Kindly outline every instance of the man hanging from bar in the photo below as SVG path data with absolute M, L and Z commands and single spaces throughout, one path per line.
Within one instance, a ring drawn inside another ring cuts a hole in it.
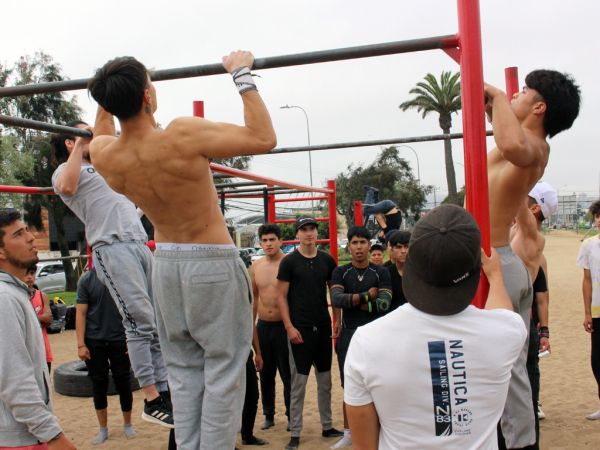
M 394 202 L 390 200 L 385 200 L 379 201 L 379 190 L 373 187 L 367 186 L 362 186 L 367 192 L 365 200 L 363 204 L 363 216 L 367 216 L 374 215 L 374 216 L 381 228 L 379 235 L 380 241 L 384 242 L 386 234 L 393 230 L 398 231 L 402 223 L 402 214 L 397 208 Z
M 184 117 L 173 120 L 165 130 L 158 130 L 154 116 L 157 106 L 157 93 L 145 66 L 133 57 L 115 58 L 98 70 L 87 87 L 100 106 L 96 122 L 95 137 L 90 146 L 92 161 L 109 186 L 141 207 L 155 227 L 156 248 L 153 275 L 157 323 L 171 387 L 178 450 L 234 449 L 245 393 L 245 370 L 252 339 L 252 291 L 249 276 L 229 233 L 219 205 L 209 165 L 209 158 L 223 158 L 266 153 L 276 146 L 276 137 L 269 114 L 257 90 L 250 71 L 255 59 L 250 52 L 238 51 L 223 58 L 223 65 L 232 76 L 244 106 L 245 126 L 211 122 L 200 117 Z M 120 119 L 121 135 L 118 139 L 106 131 L 113 114 Z
M 491 246 L 495 248 L 500 256 L 505 284 L 512 301 L 515 312 L 519 313 L 528 329 L 532 300 L 532 281 L 525 265 L 510 248 L 510 230 L 518 211 L 524 203 L 529 193 L 542 176 L 549 159 L 550 148 L 546 140 L 571 127 L 579 112 L 580 102 L 580 91 L 572 77 L 555 71 L 537 69 L 526 76 L 524 90 L 515 94 L 510 102 L 504 92 L 488 84 L 484 85 L 487 98 L 486 111 L 494 132 L 494 139 L 497 145 L 488 155 L 488 170 Z M 528 346 L 526 342 L 513 369 L 506 405 L 499 429 L 499 447 L 512 449 L 535 448 L 535 424 L 531 388 L 526 369 Z

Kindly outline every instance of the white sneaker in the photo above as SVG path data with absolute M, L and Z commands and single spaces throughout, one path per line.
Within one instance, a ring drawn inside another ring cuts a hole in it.
M 545 413 L 542 410 L 540 405 L 538 403 L 538 419 L 540 420 L 544 420 L 546 417 Z

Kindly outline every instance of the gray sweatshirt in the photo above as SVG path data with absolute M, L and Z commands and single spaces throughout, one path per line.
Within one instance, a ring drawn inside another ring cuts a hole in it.
M 62 431 L 53 414 L 50 380 L 46 361 L 45 346 L 38 317 L 30 303 L 28 296 L 29 289 L 25 284 L 7 272 L 0 270 L 0 446 L 15 447 L 27 446 L 49 441 Z

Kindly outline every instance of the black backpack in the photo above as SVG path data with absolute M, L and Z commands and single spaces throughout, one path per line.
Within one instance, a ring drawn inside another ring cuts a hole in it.
M 76 307 L 74 306 L 68 306 L 66 312 L 65 319 L 66 323 L 65 325 L 65 329 L 72 329 L 72 330 L 76 329 Z

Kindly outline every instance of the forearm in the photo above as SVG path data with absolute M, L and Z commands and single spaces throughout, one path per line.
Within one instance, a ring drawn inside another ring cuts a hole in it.
M 288 301 L 286 296 L 280 294 L 278 297 L 278 305 L 282 320 L 286 329 L 292 326 L 291 320 L 290 318 Z
M 116 136 L 116 128 L 114 119 L 113 115 L 104 110 L 101 106 L 98 106 L 97 114 L 94 129 L 94 136 L 108 135 L 109 136 Z
M 330 295 L 331 303 L 334 308 L 345 308 L 350 309 L 359 306 L 361 303 L 361 294 L 355 294 L 345 293 L 343 289 L 338 286 L 334 286 L 330 291 Z
M 256 355 L 261 355 L 261 352 L 258 337 L 256 327 L 257 326 L 253 325 L 253 333 L 252 346 Z
M 336 307 L 332 307 L 333 315 L 336 322 L 337 323 L 341 323 L 341 309 Z
M 501 271 L 493 276 L 488 278 L 490 286 L 488 297 L 485 308 L 486 310 L 499 309 L 506 309 L 511 311 L 515 311 L 511 300 L 506 290 L 503 280 Z
M 540 327 L 548 327 L 549 319 L 549 299 L 548 292 L 543 293 L 538 293 L 536 297 L 538 314 L 539 319 Z
M 587 316 L 591 316 L 592 293 L 592 285 L 591 280 L 584 279 L 583 284 L 582 282 L 583 299 L 585 315 Z
M 83 158 L 83 146 L 75 146 L 68 159 L 63 169 L 60 173 L 56 182 L 56 186 L 61 193 L 68 195 L 72 195 L 76 193 L 81 173 L 81 169 Z
M 76 311 L 76 326 L 77 346 L 80 347 L 85 345 L 86 318 L 86 314 L 79 312 L 81 311 Z

